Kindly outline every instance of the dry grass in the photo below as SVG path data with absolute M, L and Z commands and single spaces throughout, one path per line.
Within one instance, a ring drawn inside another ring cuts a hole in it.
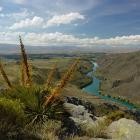
M 25 128 L 28 130 L 24 130 L 27 131 L 29 130 L 27 129 L 31 129 L 31 133 L 42 140 L 61 140 L 58 138 L 58 134 L 59 136 L 61 131 L 62 133 L 61 125 L 62 125 L 60 121 L 49 120 L 47 121 L 42 125 L 38 125 L 40 124 L 34 126 L 33 128 Z
M 90 123 L 86 124 L 83 124 L 80 126 L 83 131 L 84 135 L 88 136 L 89 137 L 95 137 L 93 138 L 98 137 L 105 137 L 105 136 L 104 132 L 108 125 L 108 122 L 107 124 L 104 118 L 103 120 L 99 120 L 94 124 L 88 124 Z

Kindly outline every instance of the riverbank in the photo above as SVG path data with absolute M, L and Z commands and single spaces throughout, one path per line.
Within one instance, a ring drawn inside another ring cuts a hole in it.
M 104 55 L 101 57 L 99 57 L 97 61 L 100 66 L 97 70 L 97 75 L 104 78 L 102 78 L 101 90 L 103 94 L 111 95 L 111 96 L 115 97 L 119 97 L 132 102 L 140 106 L 140 86 L 139 88 L 140 82 L 140 52 L 132 52 L 134 53 L 118 54 L 108 54 Z
M 134 104 L 129 101 L 128 101 L 124 99 L 119 98 L 121 97 L 115 98 L 110 95 L 108 95 L 102 94 L 102 93 L 100 89 L 101 84 L 101 80 L 99 79 L 95 76 L 93 74 L 96 70 L 98 66 L 98 65 L 97 63 L 93 63 L 93 71 L 88 73 L 87 76 L 89 76 L 93 78 L 93 82 L 87 86 L 82 89 L 89 94 L 91 94 L 99 97 L 100 98 L 104 99 L 105 100 L 109 100 L 118 104 L 121 106 L 123 106 L 127 107 L 127 108 L 132 110 L 135 109 L 139 111 L 140 111 L 140 108 Z

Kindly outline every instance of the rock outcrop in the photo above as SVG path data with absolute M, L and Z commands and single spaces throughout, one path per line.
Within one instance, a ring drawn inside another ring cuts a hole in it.
M 66 109 L 71 116 L 70 118 L 76 122 L 77 124 L 81 124 L 85 122 L 88 123 L 94 123 L 92 122 L 96 121 L 95 115 L 94 117 L 93 114 L 89 113 L 88 114 L 88 110 L 86 110 L 84 106 L 80 105 L 76 105 L 69 103 L 64 103 L 64 105 Z
M 95 112 L 95 107 L 94 105 L 92 109 L 92 104 L 74 97 L 70 98 L 67 98 L 65 103 L 64 104 L 65 109 L 66 109 L 68 114 L 69 114 L 68 120 L 65 122 L 71 122 L 67 124 L 66 127 L 71 129 L 68 132 L 68 133 L 81 135 L 84 132 L 85 135 L 91 139 L 88 140 L 105 140 L 104 138 L 108 139 L 109 140 L 140 140 L 140 125 L 137 120 L 137 123 L 136 121 L 124 118 L 120 119 L 117 121 L 112 122 L 109 126 L 106 124 L 104 120 L 107 117 L 100 116 L 102 117 L 97 117 Z M 116 110 L 116 107 L 111 105 L 109 105 L 107 104 L 107 109 L 110 108 L 113 110 Z M 134 114 L 130 114 L 130 111 L 125 111 L 126 115 L 127 113 L 133 116 L 137 116 L 133 113 Z M 105 104 L 102 104 L 102 106 L 106 106 Z M 119 109 L 118 107 L 117 110 Z

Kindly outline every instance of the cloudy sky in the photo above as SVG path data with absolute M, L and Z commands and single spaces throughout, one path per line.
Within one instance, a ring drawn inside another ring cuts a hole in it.
M 136 46 L 140 45 L 140 0 L 0 0 L 0 43 L 18 44 L 18 36 L 21 35 L 25 43 L 29 45 L 60 46 L 74 46 L 89 47 L 110 46 L 114 47 L 121 46 Z

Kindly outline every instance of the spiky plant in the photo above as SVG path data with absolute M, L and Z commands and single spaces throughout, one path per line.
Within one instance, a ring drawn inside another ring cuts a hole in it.
M 46 98 L 45 102 L 44 103 L 45 107 L 46 106 L 51 102 L 59 95 L 62 90 L 66 85 L 71 78 L 73 74 L 77 67 L 78 62 L 79 64 L 79 59 L 77 59 L 70 67 L 66 74 L 64 74 L 64 75 L 57 86 L 54 88 L 50 96 Z
M 49 119 L 60 119 L 63 114 L 64 110 L 63 105 L 63 101 L 59 100 L 59 99 L 55 101 L 52 105 L 50 105 L 46 108 L 47 107 L 43 106 L 44 98 L 42 91 L 42 87 L 35 86 L 37 87 L 32 86 L 31 88 L 21 87 L 23 86 L 18 86 L 11 90 L 5 92 L 3 96 L 9 99 L 20 100 L 22 104 L 23 103 L 25 107 L 24 106 L 24 111 L 27 117 L 29 124 L 32 125 L 38 123 L 42 123 Z
M 1 59 L 0 61 L 0 70 L 3 77 L 5 81 L 9 88 L 12 88 L 13 87 L 9 79 L 8 78 L 6 73 L 1 62 Z
M 27 60 L 27 56 L 24 45 L 22 41 L 21 36 L 19 36 L 20 41 L 20 45 L 22 57 L 22 61 L 23 65 L 22 63 L 23 67 L 23 70 L 25 70 L 26 77 L 25 76 L 24 79 L 25 81 L 25 77 L 26 79 L 26 84 L 29 88 L 32 84 L 32 81 L 30 72 L 29 67 L 28 61 Z M 23 74 L 22 74 L 23 76 L 25 75 Z M 24 71 L 23 72 L 24 74 Z
M 48 119 L 60 119 L 62 114 L 63 114 L 64 110 L 63 106 L 63 102 L 58 96 L 62 90 L 66 85 L 72 76 L 76 68 L 79 61 L 78 59 L 72 64 L 66 73 L 62 78 L 59 83 L 53 90 L 50 87 L 52 83 L 53 76 L 55 72 L 56 68 L 56 66 L 54 65 L 52 70 L 49 75 L 47 80 L 46 87 L 48 90 L 44 89 L 44 86 L 40 87 L 32 85 L 32 83 L 30 65 L 28 64 L 26 52 L 21 38 L 20 36 L 20 45 L 22 57 L 22 67 L 21 65 L 22 71 L 21 69 L 22 75 L 22 85 L 20 86 L 14 86 L 14 88 L 12 88 L 12 85 L 7 76 L 0 62 L 0 70 L 6 82 L 11 89 L 0 95 L 10 99 L 17 99 L 21 101 L 24 105 L 25 106 L 24 111 L 28 119 L 28 122 L 30 122 L 30 124 L 34 124 L 39 122 L 43 122 L 47 120 Z M 43 93 L 42 91 L 43 89 Z

